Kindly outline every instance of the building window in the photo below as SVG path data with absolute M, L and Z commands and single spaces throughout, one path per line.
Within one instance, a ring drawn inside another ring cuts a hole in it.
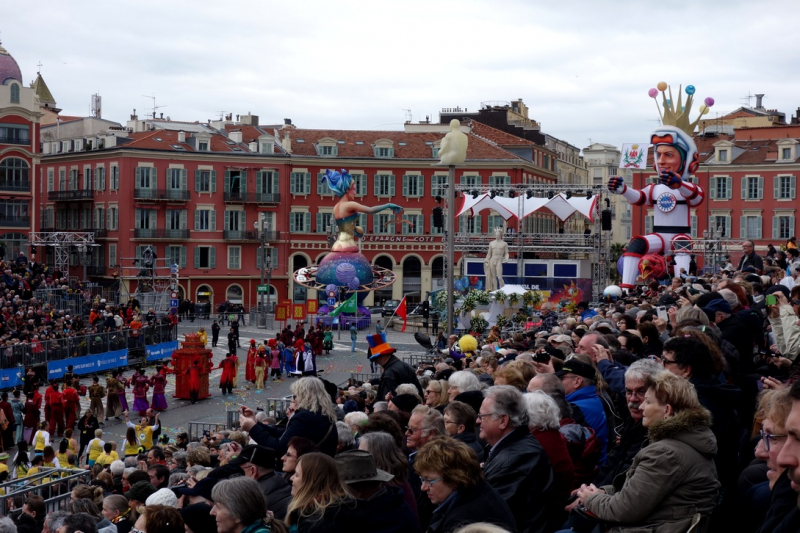
M 710 178 L 710 189 L 711 199 L 724 200 L 732 198 L 732 178 L 724 176 L 716 176 Z
M 730 227 L 731 227 L 729 215 L 711 215 L 710 220 L 709 227 L 716 229 L 716 236 L 730 238 L 731 234 Z
M 141 189 L 156 189 L 156 172 L 155 168 L 149 167 L 137 167 L 135 171 L 135 187 Z
M 394 154 L 393 155 L 394 149 L 391 147 L 375 147 L 374 152 L 374 157 L 379 158 L 392 158 Z
M 257 200 L 266 199 L 271 196 L 279 194 L 279 186 L 278 171 L 256 171 L 256 190 Z
M 118 207 L 109 207 L 107 214 L 108 220 L 107 229 L 116 231 L 118 228 Z
M 721 162 L 727 162 L 728 160 L 728 150 L 726 149 L 722 149 L 718 150 L 718 161 Z
M 367 175 L 362 173 L 350 174 L 356 185 L 356 196 L 362 197 L 367 195 Z
M 403 176 L 403 196 L 408 198 L 412 197 L 415 198 L 422 197 L 424 193 L 424 178 L 422 175 L 414 174 L 407 174 Z
M 106 170 L 104 166 L 100 166 L 95 168 L 95 180 L 94 189 L 97 191 L 104 191 L 106 187 Z
M 157 211 L 153 209 L 143 209 L 137 208 L 135 211 L 135 229 L 156 229 Z
M 781 159 L 786 160 L 792 159 L 791 158 L 791 148 L 782 148 L 781 151 L 782 151 L 782 155 Z
M 290 213 L 289 226 L 290 232 L 297 233 L 311 233 L 311 220 L 310 213 L 305 212 L 294 211 Z
M 470 216 L 468 215 L 462 215 L 459 219 L 459 233 L 478 234 L 482 233 L 481 215 Z
M 324 178 L 326 173 L 321 172 L 317 174 L 317 194 L 321 196 L 333 196 L 334 194 L 328 183 Z
M 209 143 L 206 141 L 202 142 L 199 142 L 198 145 L 198 151 L 208 151 L 209 149 Z
M 395 234 L 395 218 L 394 214 L 375 214 L 373 217 L 373 233 L 378 234 Z
M 762 218 L 758 215 L 747 215 L 741 217 L 740 222 L 741 223 L 740 230 L 740 237 L 748 239 L 760 239 L 762 234 Z
M 696 214 L 691 214 L 690 220 L 691 224 L 691 228 L 690 235 L 693 238 L 697 238 L 698 234 L 698 218 Z
M 86 167 L 83 174 L 83 190 L 87 190 L 92 188 L 92 168 Z
M 18 84 L 12 83 L 10 86 L 10 103 L 20 103 L 20 88 Z
M 187 186 L 187 181 L 186 170 L 182 169 L 167 169 L 167 189 L 174 190 L 186 190 Z
M 504 175 L 506 176 L 489 176 L 489 184 L 491 188 L 495 186 L 500 187 L 509 187 L 511 184 L 511 180 L 510 176 Z
M 195 222 L 194 229 L 201 231 L 216 231 L 216 210 L 208 208 L 203 209 L 199 208 L 195 210 Z
M 0 124 L 0 143 L 7 144 L 11 144 L 30 145 L 30 133 L 29 126 L 25 125 L 7 124 Z
M 273 143 L 269 142 L 262 142 L 260 146 L 260 152 L 263 154 L 270 154 L 274 153 Z
M 294 195 L 306 195 L 310 194 L 311 184 L 311 174 L 307 172 L 292 172 L 290 176 L 290 193 Z
M 111 166 L 111 181 L 110 185 L 112 190 L 119 190 L 119 166 Z
M 434 197 L 439 196 L 443 198 L 446 196 L 446 189 L 448 182 L 448 175 L 433 175 L 431 178 L 431 196 Z
M 487 219 L 488 226 L 487 231 L 488 235 L 493 236 L 494 234 L 495 228 L 503 228 L 505 221 L 502 216 L 494 214 L 496 215 L 489 215 Z
M 241 246 L 228 246 L 228 269 L 241 269 Z
M 265 264 L 265 268 L 269 267 L 270 269 L 275 270 L 278 268 L 278 248 L 270 247 L 260 248 L 260 246 L 256 255 L 256 268 L 259 269 L 261 268 L 261 256 L 263 252 L 265 258 L 270 258 L 270 260 Z
M 327 233 L 329 227 L 331 226 L 333 214 L 330 212 L 318 212 L 316 215 L 316 233 L 320 233 L 324 234 Z
M 776 199 L 794 199 L 796 195 L 796 176 L 776 176 L 774 179 L 774 195 Z
M 117 266 L 117 245 L 115 244 L 109 244 L 109 266 L 113 266 L 111 267 Z
M 323 156 L 334 156 L 338 155 L 338 150 L 336 146 L 324 145 L 326 146 L 321 146 L 317 145 L 317 151 L 318 155 Z
M 772 238 L 782 240 L 786 240 L 796 235 L 795 230 L 795 217 L 792 215 L 775 213 L 773 216 L 773 221 Z
M 0 226 L 5 225 L 28 224 L 30 223 L 28 201 L 21 201 L 5 200 L 0 202 Z
M 470 187 L 476 186 L 480 186 L 482 182 L 480 175 L 463 175 L 461 180 L 462 184 Z
M 763 177 L 753 176 L 747 176 L 742 178 L 742 199 L 753 200 L 759 200 L 763 198 Z
M 9 190 L 27 191 L 30 189 L 29 176 L 29 166 L 28 162 L 21 158 L 9 157 L 0 161 L 0 189 Z M 47 177 L 50 178 L 50 173 Z
M 376 197 L 388 197 L 390 198 L 395 196 L 395 177 L 391 174 L 375 174 L 375 180 L 374 193 Z
M 92 227 L 95 229 L 105 229 L 106 219 L 105 209 L 102 207 L 96 207 L 94 213 L 94 222 Z
M 216 171 L 204 170 L 195 170 L 195 192 L 216 192 Z
M 177 265 L 181 268 L 186 268 L 186 252 L 187 250 L 185 246 L 165 246 L 165 255 L 168 266 Z
M 47 192 L 53 191 L 54 189 L 54 171 L 52 168 L 47 170 Z
M 199 269 L 212 269 L 216 268 L 216 249 L 211 246 L 196 246 L 194 252 L 194 268 Z
M 183 230 L 187 229 L 187 210 L 180 210 L 168 209 L 166 212 L 166 229 L 171 230 Z
M 232 210 L 226 210 L 224 213 L 224 230 L 229 231 L 246 231 L 247 228 L 245 220 L 246 216 L 244 211 Z
M 419 214 L 410 214 L 403 217 L 402 228 L 402 234 L 411 235 L 419 235 L 424 234 L 424 222 L 423 215 Z
M 649 214 L 645 216 L 645 234 L 649 234 L 653 233 L 653 226 L 654 222 L 653 220 L 654 218 L 652 214 Z

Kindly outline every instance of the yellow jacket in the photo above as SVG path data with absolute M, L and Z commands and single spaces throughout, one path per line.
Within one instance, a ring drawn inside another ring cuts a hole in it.
M 204 331 L 200 332 L 198 332 L 197 336 L 202 342 L 204 346 L 207 344 L 207 338 L 208 336 L 206 332 Z

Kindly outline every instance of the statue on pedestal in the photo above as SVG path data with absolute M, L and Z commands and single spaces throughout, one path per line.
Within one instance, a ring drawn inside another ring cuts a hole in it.
M 503 263 L 509 260 L 509 246 L 503 239 L 504 232 L 502 227 L 495 228 L 495 240 L 489 243 L 489 248 L 484 263 L 484 269 L 486 277 L 486 282 L 485 287 L 486 291 L 493 291 L 503 287 L 505 284 L 503 278 Z

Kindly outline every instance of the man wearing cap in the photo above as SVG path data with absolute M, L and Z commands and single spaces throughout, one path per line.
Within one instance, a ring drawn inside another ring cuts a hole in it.
M 383 367 L 384 371 L 381 377 L 377 395 L 378 401 L 388 400 L 387 395 L 395 390 L 399 384 L 411 383 L 417 388 L 419 396 L 423 398 L 423 392 L 413 367 L 397 358 L 395 354 L 397 350 L 393 348 L 388 344 L 385 333 L 368 335 L 367 339 L 371 354 L 369 359 Z
M 561 379 L 566 395 L 565 399 L 569 402 L 577 405 L 583 414 L 586 422 L 595 432 L 602 445 L 599 466 L 606 462 L 609 435 L 605 411 L 596 389 L 596 371 L 592 366 L 574 357 L 564 362 L 561 370 L 555 374 Z
M 196 483 L 194 487 L 191 488 L 187 487 L 180 488 L 176 491 L 182 496 L 186 496 L 187 498 L 183 505 L 190 505 L 198 503 L 207 503 L 213 505 L 212 494 L 213 486 L 220 480 L 216 478 L 206 477 Z
M 395 476 L 377 468 L 374 459 L 369 452 L 362 450 L 351 450 L 335 455 L 335 461 L 340 478 L 347 485 L 348 491 L 356 500 L 350 505 L 342 506 L 335 519 L 342 531 L 353 529 L 354 524 L 366 527 L 372 532 L 398 531 L 409 532 L 419 532 L 420 528 L 417 518 L 404 500 L 401 487 L 388 484 Z
M 715 298 L 706 304 L 703 308 L 710 320 L 713 320 L 720 330 L 722 338 L 730 343 L 736 348 L 739 353 L 739 361 L 744 365 L 746 357 L 752 359 L 753 347 L 753 340 L 748 329 L 737 315 L 733 314 L 733 311 L 729 303 L 724 298 Z
M 131 509 L 135 509 L 146 504 L 147 498 L 158 490 L 150 483 L 146 481 L 136 481 L 124 495 L 128 500 Z
M 281 520 L 285 518 L 287 508 L 292 498 L 290 485 L 280 476 L 275 473 L 276 454 L 273 449 L 258 445 L 247 445 L 237 457 L 229 461 L 230 465 L 239 466 L 244 471 L 245 475 L 258 482 L 267 502 L 267 508 L 273 513 L 275 517 Z

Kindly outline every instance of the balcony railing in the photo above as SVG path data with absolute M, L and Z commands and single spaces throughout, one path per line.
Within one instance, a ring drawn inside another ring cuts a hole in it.
M 89 201 L 93 200 L 94 194 L 94 189 L 75 189 L 73 190 L 68 190 L 52 191 L 48 192 L 48 200 L 53 201 Z
M 161 189 L 139 188 L 135 188 L 134 195 L 134 199 L 145 200 L 176 201 L 189 201 L 189 189 Z
M 27 179 L 14 180 L 0 179 L 0 190 L 7 191 L 30 192 L 30 181 Z
M 0 136 L 0 144 L 28 145 L 32 144 L 31 143 L 30 139 L 22 139 L 18 137 L 12 136 L 11 137 L 5 136 Z
M 13 228 L 30 227 L 30 218 L 27 217 L 23 218 L 10 218 L 0 215 L 0 227 L 15 227 Z
M 134 238 L 141 239 L 155 239 L 178 240 L 184 240 L 189 238 L 189 229 L 146 229 L 138 228 L 134 230 Z
M 230 203 L 259 203 L 276 204 L 280 203 L 280 194 L 276 193 L 250 192 L 232 192 L 226 191 L 224 194 L 224 201 Z
M 223 233 L 223 238 L 226 240 L 253 241 L 259 240 L 259 236 L 257 231 L 226 230 L 225 229 Z

